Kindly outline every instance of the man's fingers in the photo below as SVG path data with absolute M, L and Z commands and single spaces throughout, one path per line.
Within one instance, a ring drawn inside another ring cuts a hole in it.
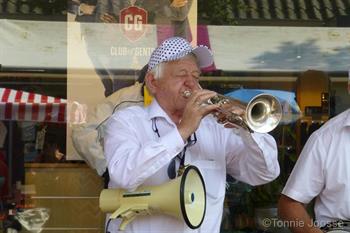
M 217 105 L 202 105 L 201 107 L 200 105 L 199 111 L 203 117 L 213 112 L 220 107 Z
M 106 13 L 104 14 L 100 17 L 101 21 L 105 22 L 106 23 L 115 23 L 116 21 L 114 17 L 113 16 Z
M 194 92 L 193 96 L 190 101 L 192 101 L 194 103 L 202 103 L 200 104 L 206 103 L 209 101 L 207 100 L 215 96 L 216 94 L 216 92 L 205 90 L 200 90 L 202 91 L 198 91 Z
M 173 0 L 171 4 L 172 7 L 181 7 L 185 6 L 188 2 L 187 0 Z
M 227 128 L 236 128 L 237 129 L 241 127 L 241 126 L 234 124 L 230 122 L 226 122 L 225 124 L 224 122 L 224 127 Z

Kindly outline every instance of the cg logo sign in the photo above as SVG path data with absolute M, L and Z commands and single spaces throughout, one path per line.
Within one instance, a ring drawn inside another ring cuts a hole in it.
M 134 6 L 130 6 L 130 7 L 122 9 L 120 12 L 119 21 L 121 24 L 121 28 L 123 32 L 124 35 L 132 42 L 136 41 L 142 37 L 146 30 L 146 26 L 144 25 L 148 23 L 147 17 L 148 19 L 148 14 L 146 10 L 145 9 Z

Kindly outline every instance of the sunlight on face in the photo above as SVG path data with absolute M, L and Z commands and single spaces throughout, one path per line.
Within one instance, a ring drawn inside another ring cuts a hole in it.
M 194 91 L 199 89 L 199 84 L 200 70 L 198 67 L 195 57 L 191 55 L 189 55 L 180 60 L 169 62 L 165 64 L 161 77 L 157 80 L 158 86 L 156 90 L 155 95 L 160 105 L 170 111 L 181 111 L 185 106 L 187 99 L 183 97 L 182 93 L 186 90 Z

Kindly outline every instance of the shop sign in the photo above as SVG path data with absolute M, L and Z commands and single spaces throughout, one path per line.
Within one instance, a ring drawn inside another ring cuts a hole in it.
M 146 30 L 146 25 L 148 22 L 148 14 L 146 10 L 142 8 L 134 6 L 130 6 L 130 7 L 125 8 L 120 11 L 120 18 L 119 20 L 121 24 L 121 29 L 123 33 L 128 40 L 132 42 L 136 41 L 141 38 L 144 34 Z

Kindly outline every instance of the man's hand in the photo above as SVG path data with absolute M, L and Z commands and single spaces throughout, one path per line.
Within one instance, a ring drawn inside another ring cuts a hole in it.
M 184 141 L 186 141 L 189 136 L 194 132 L 195 132 L 199 125 L 203 117 L 214 111 L 218 109 L 218 105 L 209 105 L 204 103 L 209 99 L 213 97 L 217 94 L 215 92 L 207 90 L 201 90 L 193 92 L 186 105 L 180 122 L 178 125 L 178 129 Z
M 100 20 L 105 23 L 117 23 L 117 21 L 114 16 L 111 15 L 107 13 L 104 13 L 104 14 L 100 16 Z
M 59 149 L 56 149 L 55 152 L 55 158 L 58 160 L 60 160 L 64 158 L 64 154 L 59 151 Z
M 89 15 L 93 14 L 94 10 L 95 10 L 95 6 L 86 4 L 85 3 L 81 3 L 80 6 L 80 11 L 85 15 Z
M 183 7 L 189 2 L 186 0 L 173 0 L 170 6 L 173 7 L 178 8 Z
M 278 214 L 280 219 L 285 222 L 289 223 L 290 230 L 294 233 L 323 233 L 323 231 L 316 227 L 311 218 L 307 212 L 303 203 L 301 203 L 282 194 L 279 200 L 278 205 Z
M 245 106 L 240 103 L 240 102 L 235 100 L 231 100 L 231 101 L 220 106 L 220 107 L 214 114 L 214 115 L 217 119 L 218 123 L 222 124 L 227 128 L 237 128 L 241 127 L 240 122 L 243 121 L 245 113 Z M 237 119 L 234 121 L 230 121 L 230 117 L 231 118 Z

